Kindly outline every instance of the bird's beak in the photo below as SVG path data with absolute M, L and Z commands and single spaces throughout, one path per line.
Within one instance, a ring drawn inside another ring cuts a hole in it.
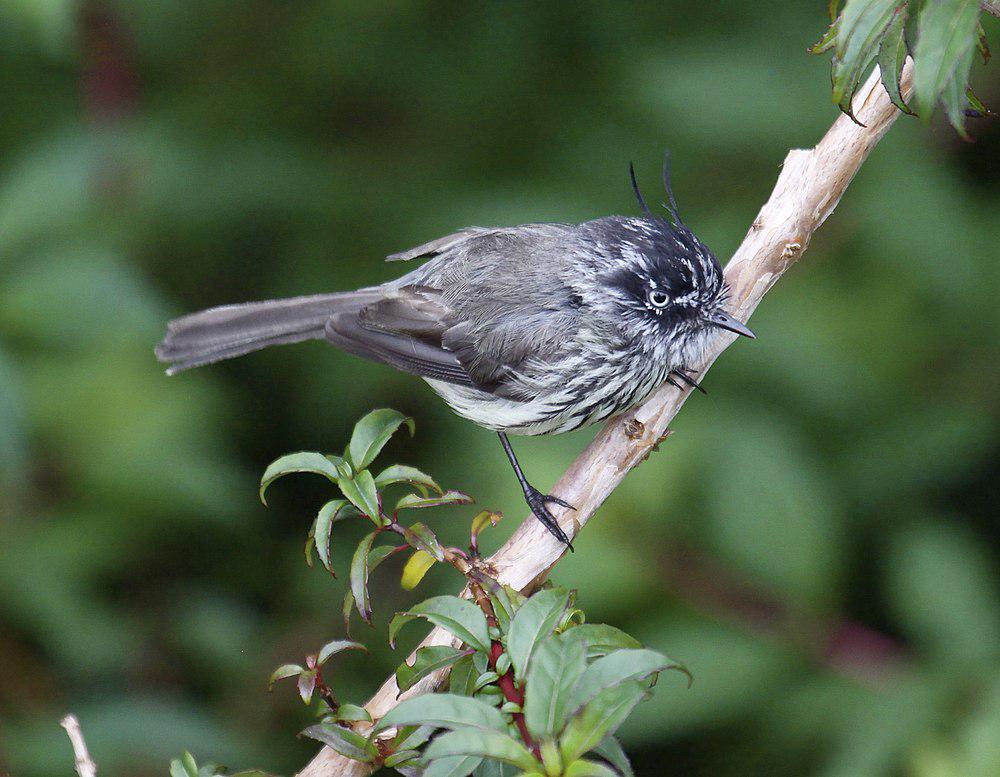
M 717 326 L 752 339 L 756 338 L 755 334 L 745 325 L 723 310 L 719 309 L 712 313 L 708 317 L 708 321 Z

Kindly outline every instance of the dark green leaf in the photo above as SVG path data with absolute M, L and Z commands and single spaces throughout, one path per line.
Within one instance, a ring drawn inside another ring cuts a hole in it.
M 404 662 L 398 667 L 395 674 L 397 684 L 400 693 L 406 691 L 423 678 L 438 670 L 452 665 L 462 657 L 472 655 L 468 650 L 461 650 L 448 646 L 429 646 L 418 648 L 412 666 Z
M 475 691 L 475 683 L 480 671 L 475 666 L 472 656 L 468 656 L 457 661 L 450 674 L 449 683 L 449 688 L 450 692 L 457 695 L 472 696 Z
M 888 27 L 879 49 L 878 62 L 882 83 L 892 102 L 903 112 L 912 115 L 913 113 L 902 97 L 900 90 L 900 80 L 907 53 L 907 47 L 905 39 L 905 28 L 907 17 L 907 10 L 905 6 L 898 9 Z
M 976 44 L 979 13 L 979 0 L 938 0 L 924 6 L 918 20 L 918 34 L 914 54 L 915 67 L 914 76 L 914 90 L 920 114 L 925 121 L 929 121 L 936 103 L 956 78 L 960 83 L 960 89 L 963 95 L 968 82 L 968 75 L 972 59 L 970 55 Z
M 539 640 L 552 633 L 568 604 L 569 594 L 566 590 L 553 588 L 539 591 L 529 598 L 517 611 L 511 621 L 507 641 L 507 648 L 517 679 L 524 679 L 532 651 Z
M 981 101 L 970 87 L 966 92 L 966 96 L 969 102 L 971 110 L 980 117 L 990 116 L 992 113 Z
M 279 680 L 298 675 L 306 670 L 298 664 L 285 664 L 277 668 L 271 675 L 268 682 L 269 689 L 272 688 L 274 683 Z
M 606 624 L 584 624 L 570 628 L 562 635 L 562 639 L 574 639 L 582 641 L 587 645 L 588 659 L 623 648 L 636 649 L 643 647 L 639 641 L 617 628 Z
M 425 743 L 435 731 L 434 726 L 424 725 L 418 726 L 406 726 L 398 727 L 397 733 L 393 741 L 393 748 L 397 750 L 416 749 Z
M 991 57 L 991 53 L 985 31 L 981 23 L 977 27 L 977 48 L 982 58 L 984 65 L 988 63 Z
M 686 668 L 656 651 L 645 649 L 621 649 L 599 658 L 586 668 L 573 690 L 568 710 L 571 714 L 589 702 L 604 690 L 634 680 L 641 680 L 662 671 L 672 669 L 683 672 L 690 679 L 690 674 Z
M 420 777 L 465 777 L 473 772 L 478 765 L 484 760 L 480 757 L 474 756 L 451 756 L 433 760 Z
M 836 51 L 833 63 L 833 99 L 844 113 L 854 118 L 851 105 L 852 98 L 875 58 L 881 38 L 894 16 L 899 0 L 847 0 L 839 21 L 836 39 Z
M 840 7 L 843 1 L 844 0 L 828 0 L 828 14 L 831 22 L 835 21 L 839 14 Z
M 433 531 L 423 523 L 418 522 L 405 529 L 403 535 L 408 544 L 416 550 L 425 552 L 431 555 L 436 561 L 444 561 L 445 557 L 444 550 Z
M 473 777 L 524 777 L 525 774 L 530 775 L 511 765 L 500 761 L 492 760 L 485 760 L 473 773 Z
M 405 612 L 397 613 L 389 623 L 389 641 L 391 646 L 395 647 L 396 634 L 404 624 L 417 617 L 423 618 L 448 631 L 463 642 L 478 650 L 488 653 L 490 641 L 486 619 L 479 607 L 467 600 L 456 596 L 445 595 L 427 599 Z
M 500 712 L 493 707 L 477 699 L 448 693 L 428 693 L 401 702 L 378 721 L 374 730 L 377 732 L 393 726 L 424 725 L 450 729 L 469 728 L 490 732 L 506 732 L 506 725 Z
M 333 574 L 330 557 L 330 541 L 333 524 L 345 518 L 359 514 L 356 508 L 344 499 L 336 499 L 328 502 L 320 508 L 313 529 L 313 535 L 317 551 L 325 568 Z
M 392 409 L 375 409 L 356 423 L 348 448 L 348 458 L 356 471 L 366 468 L 375 458 L 395 431 L 405 422 L 409 428 L 411 436 L 414 434 L 415 428 L 413 420 Z
M 372 718 L 369 712 L 365 708 L 358 705 L 350 704 L 342 704 L 337 708 L 336 717 L 337 721 L 352 722 L 362 721 L 372 723 Z
M 526 748 L 507 734 L 481 730 L 474 731 L 460 730 L 443 734 L 432 741 L 425 751 L 425 757 L 431 760 L 454 755 L 477 756 L 496 759 L 512 764 L 526 771 L 541 771 L 541 766 Z
M 351 503 L 359 510 L 366 515 L 377 525 L 381 524 L 380 514 L 381 514 L 377 490 L 372 476 L 369 471 L 363 470 L 356 473 L 353 478 L 342 478 L 339 482 L 340 489 Z
M 421 752 L 417 750 L 400 750 L 394 752 L 385 759 L 384 765 L 391 768 L 419 757 Z M 426 777 L 426 773 L 422 776 Z
M 584 644 L 577 640 L 563 640 L 553 635 L 538 641 L 530 659 L 526 676 L 524 709 L 525 721 L 530 732 L 537 740 L 552 737 L 562 729 L 566 719 L 567 705 L 574 687 L 586 668 Z
M 378 757 L 378 752 L 374 744 L 365 737 L 348 728 L 330 723 L 322 723 L 311 726 L 304 730 L 302 734 L 319 741 L 347 758 L 368 763 L 375 761 Z
M 271 463 L 266 469 L 260 483 L 259 495 L 263 504 L 267 504 L 265 496 L 266 489 L 275 480 L 286 475 L 294 473 L 310 473 L 323 475 L 336 484 L 344 474 L 344 470 L 324 455 L 316 452 L 299 452 L 283 456 Z
M 425 497 L 429 488 L 440 494 L 444 491 L 430 476 L 413 467 L 402 465 L 391 465 L 378 474 L 375 478 L 375 483 L 380 490 L 388 486 L 401 483 L 405 483 L 417 487 Z
M 368 589 L 368 583 L 371 567 L 369 554 L 378 532 L 371 532 L 361 540 L 355 552 L 351 563 L 350 578 L 351 591 L 359 613 L 363 620 L 370 625 L 372 613 Z
M 616 738 L 608 736 L 600 744 L 591 751 L 591 753 L 598 756 L 612 765 L 619 774 L 623 777 L 634 777 L 634 775 L 629 759 Z
M 630 681 L 603 691 L 571 718 L 560 738 L 560 749 L 565 762 L 571 762 L 597 747 L 607 736 L 612 735 L 646 694 L 645 685 L 636 681 Z
M 368 571 L 369 575 L 387 558 L 396 552 L 409 546 L 403 545 L 399 546 L 385 545 L 372 548 L 368 556 Z M 353 591 L 349 589 L 345 594 L 344 600 L 342 608 L 342 613 L 345 625 L 345 630 L 349 635 L 350 623 L 350 616 L 351 610 L 355 603 Z
M 441 494 L 427 497 L 422 497 L 415 494 L 406 494 L 396 503 L 396 510 L 433 507 L 452 504 L 468 504 L 474 501 L 470 496 L 461 492 L 453 490 L 449 490 Z
M 332 656 L 344 650 L 351 649 L 359 650 L 367 652 L 367 648 L 362 644 L 358 642 L 347 640 L 334 640 L 324 645 L 319 652 L 317 658 L 317 663 L 321 666 Z
M 815 54 L 822 54 L 834 47 L 836 40 L 840 23 L 839 17 L 833 20 L 824 34 L 818 42 L 809 48 L 809 52 Z
M 966 130 L 964 124 L 966 112 L 970 105 L 968 98 L 968 80 L 975 51 L 971 49 L 965 55 L 963 61 L 958 66 L 954 75 L 945 87 L 941 97 L 948 120 L 961 137 L 967 140 L 971 139 Z
M 509 586 L 503 585 L 489 591 L 489 596 L 494 606 L 495 613 L 499 624 L 502 631 L 507 632 L 512 618 L 517 609 L 528 599 Z
M 568 765 L 563 773 L 563 777 L 620 777 L 618 772 L 604 764 L 599 762 L 586 760 L 577 760 Z

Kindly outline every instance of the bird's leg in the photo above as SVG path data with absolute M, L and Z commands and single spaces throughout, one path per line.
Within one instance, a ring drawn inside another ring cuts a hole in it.
M 704 394 L 708 392 L 696 381 L 687 374 L 688 372 L 687 368 L 675 368 L 671 373 L 680 377 L 680 380 Z M 680 388 L 677 383 L 672 380 L 668 377 L 667 381 L 676 387 Z
M 552 535 L 567 546 L 570 551 L 574 550 L 569 538 L 546 507 L 548 503 L 556 504 L 567 509 L 576 510 L 573 506 L 558 497 L 543 494 L 528 482 L 519 464 L 505 432 L 498 432 L 501 443 L 522 488 L 526 502 L 534 515 Z

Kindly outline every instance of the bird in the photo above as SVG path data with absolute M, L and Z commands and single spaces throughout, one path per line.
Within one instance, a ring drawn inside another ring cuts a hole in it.
M 278 345 L 321 339 L 350 353 L 422 378 L 455 413 L 497 434 L 533 515 L 570 551 L 573 544 L 548 507 L 574 508 L 567 501 L 533 487 L 523 472 L 507 435 L 554 435 L 598 423 L 638 405 L 662 384 L 702 389 L 691 373 L 721 328 L 753 339 L 755 333 L 726 310 L 730 292 L 717 258 L 681 220 L 671 188 L 668 160 L 663 166 L 664 214 L 651 212 L 637 184 L 634 166 L 629 164 L 630 184 L 642 212 L 641 216 L 607 216 L 579 223 L 532 223 L 509 227 L 468 227 L 386 258 L 392 262 L 425 261 L 391 282 L 354 290 L 215 307 L 172 320 L 155 354 L 171 374 Z

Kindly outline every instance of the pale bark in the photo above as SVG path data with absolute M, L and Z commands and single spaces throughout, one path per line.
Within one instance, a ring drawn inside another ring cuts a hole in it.
M 60 721 L 60 725 L 65 729 L 70 740 L 75 758 L 75 767 L 79 777 L 97 777 L 97 767 L 90 755 L 77 717 L 72 714 L 68 714 Z M 337 772 L 327 772 L 332 775 Z
M 828 218 L 870 152 L 900 114 L 881 86 L 877 69 L 855 96 L 853 108 L 861 127 L 842 114 L 813 149 L 789 151 L 774 189 L 724 271 L 731 290 L 730 310 L 745 322 L 774 283 L 804 252 L 815 230 Z M 571 536 L 574 522 L 583 527 L 631 469 L 640 464 L 667 432 L 668 425 L 691 392 L 666 385 L 635 410 L 608 423 L 559 480 L 552 492 L 577 507 L 576 512 L 560 511 L 559 521 Z M 529 589 L 543 579 L 564 553 L 564 548 L 530 515 L 502 548 L 487 560 L 500 582 L 521 590 Z M 370 767 L 323 748 L 297 777 L 359 777 L 370 773 Z M 365 706 L 376 720 L 397 704 L 397 686 L 391 676 Z M 719 337 L 703 364 L 695 365 L 700 377 L 737 336 L 725 333 Z M 443 671 L 408 691 L 403 698 L 436 689 L 447 676 Z M 448 644 L 452 637 L 440 629 L 434 629 L 421 645 Z M 912 62 L 908 61 L 902 76 L 902 93 L 906 97 L 912 89 Z

